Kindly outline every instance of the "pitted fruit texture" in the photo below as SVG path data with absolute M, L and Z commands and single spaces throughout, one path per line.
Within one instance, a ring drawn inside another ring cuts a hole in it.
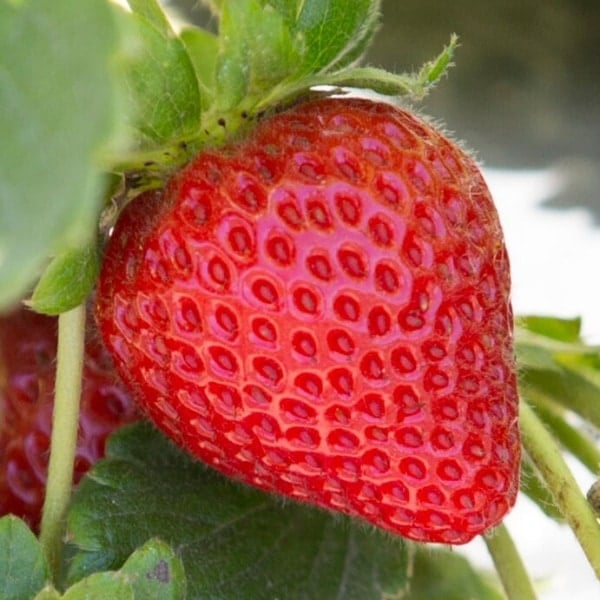
M 11 513 L 27 521 L 35 531 L 39 526 L 47 476 L 54 397 L 57 335 L 57 318 L 36 314 L 23 307 L 0 317 L 0 516 Z M 85 351 L 79 428 L 74 469 L 74 482 L 78 482 L 94 463 L 103 457 L 106 438 L 116 429 L 139 418 L 134 401 L 119 382 L 110 360 L 98 337 L 94 327 L 88 333 Z
M 362 518 L 382 528 L 419 541 L 464 543 L 499 522 L 516 500 L 520 456 L 508 262 L 498 218 L 486 186 L 473 160 L 427 123 L 399 108 L 362 99 L 317 99 L 265 119 L 246 139 L 221 150 L 206 150 L 170 180 L 164 191 L 143 193 L 125 209 L 108 244 L 97 299 L 97 318 L 120 374 L 154 422 L 187 451 L 222 472 L 257 487 Z

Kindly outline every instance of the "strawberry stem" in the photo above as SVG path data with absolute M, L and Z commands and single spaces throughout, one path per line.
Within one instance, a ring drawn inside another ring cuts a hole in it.
M 520 411 L 520 424 L 522 435 L 523 447 L 535 465 L 552 495 L 557 506 L 577 538 L 599 580 L 600 578 L 600 526 L 591 508 L 568 467 L 557 444 L 552 436 L 530 406 L 525 402 L 521 402 Z
M 404 97 L 414 100 L 422 100 L 453 64 L 452 60 L 458 44 L 458 39 L 457 35 L 452 35 L 449 43 L 435 59 L 424 64 L 418 72 L 411 74 L 394 74 L 378 68 L 368 67 L 357 67 L 347 68 L 334 72 L 319 73 L 302 79 L 293 84 L 285 81 L 274 87 L 272 91 L 266 95 L 252 107 L 252 111 L 259 112 L 289 102 L 296 97 L 306 92 L 311 88 L 319 86 L 336 86 L 366 89 L 395 98 Z
M 42 515 L 40 539 L 55 581 L 57 580 L 61 562 L 62 537 L 64 529 L 64 523 L 71 493 L 78 428 L 79 410 L 84 350 L 85 324 L 85 303 L 60 315 L 58 321 L 58 338 L 56 383 L 49 465 L 46 492 Z
M 483 537 L 503 586 L 505 592 L 509 600 L 536 600 L 536 595 L 531 581 L 521 557 L 513 540 L 504 524 L 500 525 L 490 532 L 486 533 Z
M 572 454 L 595 475 L 600 474 L 600 450 L 591 438 L 567 421 L 566 416 L 567 410 L 555 402 L 541 391 L 533 388 L 527 390 L 527 399 L 545 424 L 564 448 Z

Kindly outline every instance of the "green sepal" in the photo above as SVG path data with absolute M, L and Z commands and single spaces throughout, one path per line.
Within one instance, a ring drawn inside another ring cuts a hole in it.
M 220 23 L 219 49 L 216 68 L 216 96 L 215 109 L 217 113 L 226 113 L 242 103 L 245 98 L 258 96 L 292 74 L 300 61 L 291 33 L 280 13 L 260 0 L 230 0 L 223 5 Z
M 331 90 L 338 93 L 359 94 L 366 90 L 385 96 L 390 100 L 395 101 L 402 97 L 411 100 L 422 100 L 452 64 L 451 60 L 458 43 L 458 38 L 453 35 L 448 45 L 443 48 L 437 58 L 427 63 L 417 72 L 413 74 L 396 74 L 380 69 L 372 67 L 355 67 L 344 69 L 340 71 L 314 75 L 298 82 L 275 87 L 272 91 L 257 103 L 255 110 L 264 111 L 279 105 L 287 103 L 304 93 L 310 88 L 322 86 L 336 87 L 340 90 Z
M 90 293 L 95 283 L 99 270 L 99 254 L 97 246 L 93 243 L 81 248 L 66 251 L 54 258 L 46 268 L 35 288 L 31 298 L 27 303 L 34 311 L 50 315 L 56 315 L 69 310 L 81 304 Z
M 305 0 L 299 1 L 277 0 L 231 0 L 221 5 L 220 18 L 219 50 L 216 69 L 216 102 L 211 112 L 219 114 L 229 113 L 236 109 L 255 113 L 306 92 L 313 84 L 329 83 L 329 76 L 355 64 L 362 58 L 371 41 L 379 23 L 379 0 L 358 0 L 349 4 L 346 0 Z
M 129 118 L 126 124 L 131 130 L 132 143 L 129 148 L 130 153 L 150 152 L 178 145 L 178 141 L 197 134 L 201 116 L 200 94 L 194 68 L 183 42 L 168 29 L 156 22 L 155 10 L 141 11 L 137 13 L 129 13 L 115 9 L 122 35 L 122 49 L 117 65 L 124 92 L 125 111 Z M 107 162 L 118 165 L 127 161 L 127 154 L 106 157 Z
M 371 42 L 380 21 L 380 0 L 355 0 L 351 3 L 346 0 L 271 0 L 271 4 L 283 15 L 302 58 L 297 70 L 297 77 L 311 75 L 326 71 L 333 72 L 353 64 L 362 58 Z
M 180 32 L 180 39 L 185 46 L 195 71 L 200 91 L 201 105 L 202 110 L 204 111 L 211 107 L 215 99 L 215 88 L 216 84 L 215 80 L 218 46 L 218 38 L 213 34 L 203 29 L 195 27 L 187 27 Z
M 127 2 L 133 13 L 134 13 L 142 17 L 150 24 L 156 28 L 161 35 L 165 38 L 169 37 L 173 35 L 173 31 L 169 22 L 159 3 L 155 0 L 127 0 Z

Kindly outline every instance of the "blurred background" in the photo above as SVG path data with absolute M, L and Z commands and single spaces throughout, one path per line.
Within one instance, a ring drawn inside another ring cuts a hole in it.
M 512 261 L 514 306 L 516 314 L 535 313 L 568 317 L 583 316 L 583 332 L 588 341 L 600 344 L 600 103 L 600 0 L 452 0 L 382 0 L 383 24 L 366 62 L 398 72 L 414 70 L 438 54 L 454 31 L 461 38 L 453 69 L 418 109 L 444 123 L 479 158 L 498 207 Z M 600 587 L 570 531 L 549 521 L 523 497 L 506 521 L 537 583 L 541 600 L 591 600 L 600 597 Z M 181 12 L 187 19 L 205 25 L 215 25 L 197 0 L 170 0 L 166 4 Z M 484 545 L 476 541 L 459 550 L 484 567 L 491 566 Z M 584 493 L 592 482 L 589 474 L 573 465 Z
M 382 0 L 383 24 L 367 57 L 367 63 L 397 72 L 414 70 L 435 56 L 448 41 L 452 32 L 459 34 L 461 45 L 456 55 L 456 66 L 423 104 L 424 111 L 443 120 L 451 131 L 456 131 L 486 164 L 506 168 L 538 168 L 554 164 L 568 172 L 572 171 L 577 183 L 577 194 L 568 194 L 569 198 L 555 199 L 554 206 L 584 205 L 600 222 L 600 202 L 595 191 L 600 180 L 600 2 L 596 0 L 458 0 L 449 3 L 435 0 Z M 211 27 L 210 15 L 198 0 L 168 0 L 166 4 L 178 9 L 189 20 Z

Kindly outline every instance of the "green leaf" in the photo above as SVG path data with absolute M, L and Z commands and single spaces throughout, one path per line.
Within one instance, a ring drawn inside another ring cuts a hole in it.
M 530 331 L 554 340 L 565 342 L 577 342 L 580 340 L 581 322 L 581 318 L 566 319 L 544 316 L 533 316 L 522 316 L 518 318 L 518 324 L 522 327 Z
M 403 541 L 346 518 L 288 501 L 233 482 L 183 454 L 146 423 L 121 431 L 111 439 L 107 451 L 110 458 L 98 464 L 77 488 L 68 522 L 68 534 L 76 548 L 68 578 L 75 580 L 93 571 L 119 567 L 133 549 L 152 537 L 159 537 L 178 550 L 186 570 L 189 598 L 239 599 L 243 589 L 243 596 L 255 600 L 276 598 L 318 600 L 342 597 L 346 600 L 368 600 L 395 593 L 405 584 L 407 575 L 407 552 Z
M 47 585 L 33 600 L 103 600 L 107 598 L 114 600 L 147 600 L 153 598 L 164 600 L 179 600 L 186 597 L 185 590 L 186 583 L 182 563 L 169 546 L 160 540 L 152 539 L 134 552 L 119 571 L 109 571 L 90 575 L 76 582 L 61 595 L 52 585 Z
M 405 600 L 424 600 L 428 599 L 461 600 L 471 599 L 484 600 L 503 600 L 504 596 L 491 581 L 491 577 L 487 577 L 477 572 L 463 556 L 446 550 L 434 550 L 427 548 L 419 547 L 415 553 L 409 590 L 408 594 L 401 596 Z
M 24 522 L 11 515 L 0 518 L 0 597 L 4 600 L 21 600 L 33 597 L 46 583 L 49 577 L 49 569 L 42 548 L 37 539 Z
M 268 0 L 270 5 L 280 14 L 286 24 L 290 29 L 294 28 L 305 0 Z M 220 0 L 220 4 L 226 3 L 229 0 Z
M 540 509 L 545 514 L 558 522 L 564 522 L 564 517 L 557 507 L 552 496 L 544 483 L 526 456 L 523 459 L 521 466 L 520 491 L 527 495 Z
M 580 337 L 581 319 L 563 319 L 541 316 L 530 316 L 528 317 L 519 317 L 516 322 L 515 332 L 518 361 L 520 365 L 529 368 L 559 371 L 561 370 L 556 358 L 559 353 L 590 353 L 599 350 L 586 346 Z
M 209 32 L 199 28 L 188 27 L 181 31 L 180 36 L 181 41 L 185 46 L 195 71 L 200 90 L 201 106 L 203 111 L 208 109 L 213 104 L 215 93 L 215 79 L 218 45 L 218 40 L 216 36 Z
M 554 390 L 560 394 L 559 402 L 578 414 L 598 428 L 600 428 L 600 380 L 600 354 L 597 349 L 595 352 L 571 352 L 557 353 L 556 358 L 557 363 L 563 368 L 564 375 L 563 379 L 565 391 L 561 390 Z
M 102 573 L 95 573 L 79 581 L 67 589 L 62 596 L 53 588 L 49 587 L 41 591 L 33 600 L 137 600 L 132 584 L 127 576 L 119 572 L 104 572 Z M 139 600 L 143 598 L 149 598 L 152 596 L 139 596 Z
M 304 53 L 303 57 L 304 73 L 315 73 L 326 69 L 331 71 L 340 69 L 357 61 L 367 48 L 379 23 L 380 7 L 379 0 L 355 0 L 351 2 L 344 0 L 305 0 L 299 3 L 299 9 L 292 32 L 300 35 L 303 41 Z M 275 2 L 276 5 L 283 2 Z
M 179 140 L 197 133 L 201 115 L 200 96 L 195 72 L 183 42 L 162 27 L 157 28 L 154 23 L 139 14 L 131 14 L 118 10 L 119 20 L 125 41 L 124 48 L 119 65 L 124 82 L 126 103 L 128 108 L 125 114 L 132 115 L 128 123 L 135 133 L 134 145 L 139 150 L 152 150 L 173 144 Z M 117 156 L 111 159 L 118 162 L 121 157 Z
M 52 585 L 48 585 L 43 589 L 35 596 L 34 600 L 60 600 L 62 597 L 60 593 Z
M 159 4 L 156 0 L 126 0 L 133 13 L 137 14 L 145 19 L 158 30 L 163 37 L 167 37 L 173 34 L 173 32 L 169 22 L 165 14 Z
M 142 548 L 135 551 L 127 560 L 120 570 L 121 574 L 126 576 L 133 588 L 135 598 L 141 600 L 156 598 L 162 600 L 177 600 L 185 598 L 186 584 L 185 574 L 182 562 L 168 545 L 157 539 L 149 540 Z
M 68 250 L 53 259 L 44 272 L 34 291 L 29 304 L 35 311 L 51 315 L 56 315 L 69 310 L 82 303 L 89 294 L 95 282 L 99 269 L 99 258 L 96 244 L 91 244 L 86 247 L 74 250 Z
M 93 238 L 100 199 L 97 155 L 116 140 L 115 115 L 117 96 L 111 70 L 119 39 L 112 12 L 106 0 L 88 0 L 84 10 L 70 0 L 29 0 L 16 5 L 0 2 L 0 129 L 3 138 L 0 147 L 0 307 L 5 307 L 25 294 L 50 255 L 62 252 L 65 248 L 83 246 Z
M 324 70 L 333 71 L 354 63 L 364 54 L 379 24 L 380 8 L 380 0 L 357 0 L 350 2 L 342 0 L 271 0 L 270 4 L 282 15 L 291 33 L 302 60 L 298 70 L 301 75 L 314 74 Z
M 551 399 L 533 389 L 528 389 L 523 395 L 527 401 L 535 406 L 537 416 L 541 419 L 564 449 L 568 451 L 594 474 L 600 474 L 600 449 L 596 441 L 583 429 L 569 422 L 567 410 Z
M 294 46 L 290 31 L 281 15 L 270 6 L 259 0 L 232 0 L 224 3 L 220 25 L 219 48 L 216 69 L 216 109 L 220 112 L 228 112 L 238 105 L 247 97 L 259 96 L 267 92 L 275 85 L 293 73 L 299 62 L 299 57 Z
M 533 389 L 579 415 L 597 428 L 600 428 L 600 403 L 598 399 L 600 395 L 600 388 L 584 376 L 581 372 L 565 369 L 559 372 L 555 372 L 547 370 L 539 370 L 529 369 L 522 372 L 521 379 L 524 389 Z
M 219 51 L 216 69 L 217 98 L 216 112 L 231 112 L 236 107 L 252 110 L 258 104 L 258 111 L 269 108 L 281 98 L 286 99 L 305 91 L 314 83 L 314 78 L 320 74 L 324 80 L 317 83 L 329 83 L 327 74 L 335 72 L 355 63 L 362 57 L 379 23 L 379 0 L 358 0 L 351 2 L 344 0 L 231 0 L 222 4 L 219 43 Z
M 581 351 L 567 351 L 557 352 L 555 356 L 557 363 L 564 368 L 572 372 L 576 372 L 600 390 L 600 349 L 591 347 Z
M 516 340 L 517 360 L 521 373 L 520 380 L 524 391 L 535 403 L 537 396 L 544 397 L 574 412 L 596 427 L 600 429 L 600 404 L 597 400 L 600 395 L 600 348 L 586 345 L 575 332 L 579 327 L 579 321 L 564 321 L 548 318 L 538 318 L 528 321 L 534 331 L 519 325 L 516 329 Z
M 544 343 L 531 342 L 518 337 L 516 343 L 516 348 L 517 362 L 520 368 L 524 370 L 534 370 L 560 373 L 561 370 L 554 359 L 553 350 Z

